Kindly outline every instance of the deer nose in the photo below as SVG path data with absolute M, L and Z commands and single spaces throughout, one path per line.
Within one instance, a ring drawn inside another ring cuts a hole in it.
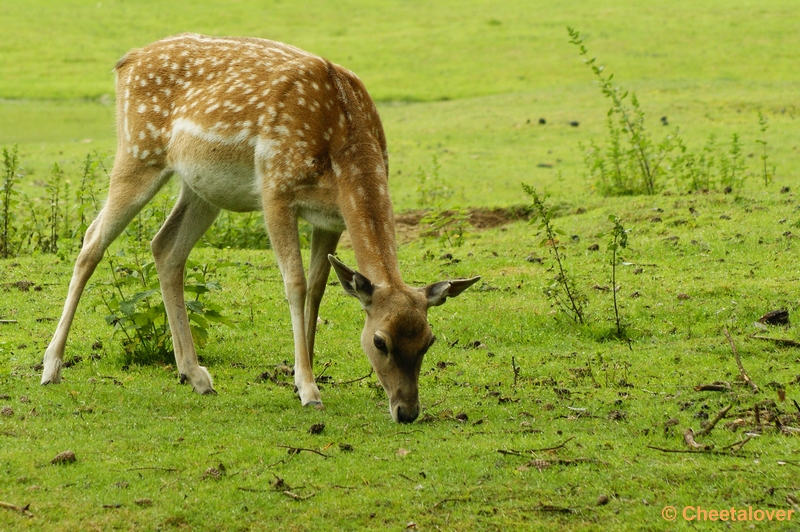
M 419 406 L 415 405 L 411 407 L 404 405 L 400 405 L 397 409 L 397 421 L 401 423 L 411 423 L 418 417 L 419 413 Z

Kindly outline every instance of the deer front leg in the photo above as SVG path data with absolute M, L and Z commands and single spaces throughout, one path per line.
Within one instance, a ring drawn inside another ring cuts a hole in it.
M 46 350 L 43 361 L 42 385 L 59 383 L 61 379 L 61 370 L 68 333 L 74 318 L 80 298 L 88 281 L 102 259 L 106 249 L 119 235 L 147 202 L 153 197 L 169 176 L 160 169 L 149 167 L 142 167 L 119 154 L 113 170 L 106 204 L 87 230 L 81 250 L 77 258 L 61 317 L 53 337 Z
M 163 300 L 166 308 L 178 370 L 182 382 L 188 381 L 198 394 L 216 394 L 211 377 L 205 367 L 199 365 L 192 336 L 185 304 L 184 287 L 184 274 L 186 261 L 194 245 L 211 225 L 219 212 L 219 208 L 210 205 L 194 193 L 187 185 L 181 187 L 179 199 L 164 224 L 155 237 L 151 245 L 159 278 Z
M 306 298 L 305 315 L 305 322 L 307 345 L 310 362 L 313 368 L 314 351 L 316 330 L 319 307 L 327 285 L 331 264 L 327 257 L 335 252 L 341 233 L 328 231 L 314 226 L 311 239 L 311 253 L 309 270 L 308 287 Z
M 289 206 L 277 200 L 265 200 L 265 220 L 271 244 L 284 282 L 286 295 L 290 310 L 295 350 L 295 387 L 303 406 L 316 406 L 322 404 L 319 390 L 315 381 L 306 338 L 305 313 L 304 309 L 306 297 L 306 283 L 303 266 L 297 224 L 297 216 Z

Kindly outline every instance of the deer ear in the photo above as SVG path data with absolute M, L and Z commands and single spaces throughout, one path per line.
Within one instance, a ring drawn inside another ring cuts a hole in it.
M 448 297 L 453 297 L 457 296 L 479 280 L 481 276 L 477 276 L 470 279 L 459 279 L 439 282 L 429 285 L 423 289 L 425 293 L 428 303 L 428 307 L 442 305 Z
M 329 253 L 328 258 L 343 288 L 346 293 L 359 299 L 364 307 L 368 306 L 371 302 L 374 287 L 370 280 L 358 272 L 350 268 L 340 261 L 334 256 Z

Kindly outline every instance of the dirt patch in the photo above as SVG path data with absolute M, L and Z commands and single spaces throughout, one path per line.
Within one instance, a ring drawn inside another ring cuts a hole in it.
M 532 214 L 527 206 L 515 206 L 504 208 L 468 208 L 469 220 L 472 230 L 485 230 L 501 226 L 519 220 L 528 220 Z M 399 244 L 404 244 L 419 238 L 421 232 L 424 228 L 420 226 L 420 220 L 430 211 L 422 209 L 401 212 L 395 214 L 396 237 Z M 340 246 L 349 248 L 351 245 L 348 233 L 344 232 Z M 452 214 L 452 211 L 445 211 L 445 215 Z

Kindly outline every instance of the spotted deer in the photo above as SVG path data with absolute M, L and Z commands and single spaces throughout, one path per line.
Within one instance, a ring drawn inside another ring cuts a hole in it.
M 439 282 L 422 288 L 409 287 L 401 278 L 396 251 L 394 220 L 388 187 L 388 156 L 383 128 L 375 106 L 358 76 L 342 67 L 288 45 L 254 38 L 217 38 L 184 33 L 129 52 L 116 65 L 116 114 L 118 145 L 106 203 L 87 231 L 74 269 L 62 315 L 45 355 L 41 384 L 59 383 L 67 335 L 86 284 L 107 248 L 174 173 L 182 183 L 176 204 L 151 244 L 169 322 L 180 379 L 201 394 L 215 394 L 210 373 L 198 363 L 188 321 L 184 297 L 184 267 L 190 251 L 223 209 L 239 212 L 261 210 L 284 283 L 290 311 L 295 351 L 295 387 L 303 405 L 322 405 L 312 368 L 318 310 L 332 265 L 345 291 L 359 300 L 367 316 L 360 343 L 388 396 L 393 420 L 410 423 L 419 415 L 418 380 L 423 356 L 435 339 L 427 320 L 427 309 L 463 292 L 480 277 Z M 297 223 L 300 216 L 313 225 L 308 281 L 304 274 Z M 360 274 L 333 257 L 342 231 L 348 229 Z

